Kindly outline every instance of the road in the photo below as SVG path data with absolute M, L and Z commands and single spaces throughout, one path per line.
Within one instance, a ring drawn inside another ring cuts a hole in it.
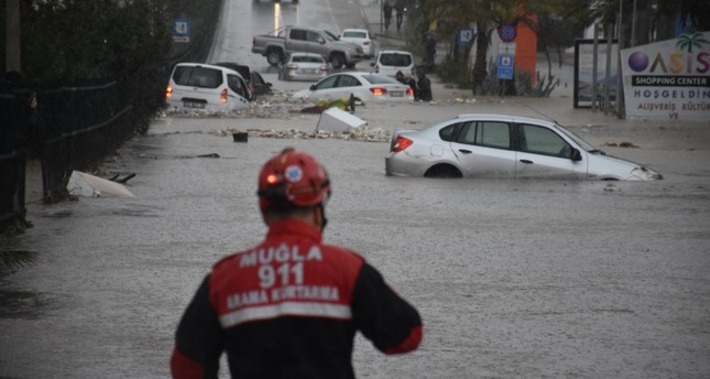
M 349 0 L 345 1 L 329 0 L 304 0 L 295 5 L 289 0 L 285 0 L 279 3 L 273 3 L 269 0 L 226 0 L 224 6 L 219 31 L 215 38 L 216 42 L 209 55 L 208 62 L 236 61 L 248 65 L 261 72 L 271 71 L 264 57 L 251 53 L 252 37 L 258 34 L 266 34 L 287 25 L 315 27 L 321 29 L 326 29 L 338 35 L 346 27 L 364 27 L 365 23 L 359 1 L 367 0 Z
M 30 204 L 28 218 L 35 226 L 3 248 L 38 252 L 38 264 L 0 279 L 0 378 L 166 378 L 175 327 L 193 292 L 216 259 L 259 242 L 265 230 L 259 215 L 255 193 L 258 168 L 271 155 L 288 145 L 307 150 L 324 162 L 332 177 L 334 195 L 328 205 L 329 224 L 324 240 L 353 248 L 382 271 L 392 287 L 419 308 L 425 322 L 425 338 L 420 350 L 405 356 L 383 357 L 363 338 L 357 338 L 353 360 L 358 378 L 374 379 L 409 378 L 420 379 L 581 377 L 588 378 L 704 378 L 710 376 L 710 221 L 710 141 L 707 124 L 677 125 L 618 122 L 589 111 L 571 110 L 571 99 L 480 99 L 465 104 L 454 100 L 461 94 L 437 86 L 435 104 L 368 105 L 355 111 L 372 128 L 420 127 L 431 121 L 466 112 L 546 113 L 554 115 L 598 145 L 631 141 L 639 148 L 602 147 L 609 152 L 648 165 L 664 174 L 664 180 L 649 183 L 488 180 L 428 180 L 420 178 L 390 178 L 383 175 L 388 143 L 327 139 L 281 139 L 250 136 L 248 143 L 236 143 L 223 131 L 261 129 L 313 131 L 319 116 L 289 113 L 272 117 L 192 118 L 161 117 L 152 124 L 148 134 L 132 140 L 103 165 L 107 173 L 137 173 L 127 184 L 136 198 L 83 198 L 49 206 Z M 253 4 L 242 13 L 257 15 L 262 4 Z M 196 158 L 214 152 L 220 158 Z

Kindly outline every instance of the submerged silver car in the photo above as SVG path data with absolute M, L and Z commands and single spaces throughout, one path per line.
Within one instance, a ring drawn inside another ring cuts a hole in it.
M 608 155 L 557 123 L 538 119 L 496 114 L 463 114 L 420 130 L 396 130 L 393 134 L 389 154 L 385 159 L 385 171 L 388 176 L 459 177 L 496 177 L 617 180 L 653 180 L 662 179 L 662 175 L 644 166 Z
M 289 81 L 301 80 L 304 81 L 316 81 L 321 79 L 330 73 L 330 68 L 322 56 L 317 54 L 300 52 L 294 52 L 289 55 L 279 72 L 279 79 Z

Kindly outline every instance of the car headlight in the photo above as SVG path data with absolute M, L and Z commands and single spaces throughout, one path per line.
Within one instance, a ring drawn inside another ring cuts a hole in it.
M 633 176 L 645 181 L 652 180 L 658 180 L 663 178 L 661 174 L 642 166 L 633 169 L 631 173 Z

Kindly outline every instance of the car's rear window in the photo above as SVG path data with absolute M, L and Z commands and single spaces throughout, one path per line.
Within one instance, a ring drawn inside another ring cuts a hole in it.
M 359 38 L 367 38 L 367 36 L 365 32 L 359 32 L 347 31 L 342 34 L 342 37 Z
M 368 75 L 363 75 L 362 77 L 366 80 L 372 84 L 401 84 L 401 83 L 394 79 L 383 75 L 375 75 L 372 74 Z
M 292 59 L 293 62 L 298 63 L 324 63 L 324 61 L 322 57 L 316 56 L 294 56 Z
M 207 88 L 218 88 L 223 82 L 222 71 L 215 69 L 198 66 L 178 66 L 173 75 L 173 79 L 176 84 L 187 86 Z
M 408 54 L 392 53 L 383 53 L 380 57 L 380 64 L 388 66 L 394 66 L 405 67 L 411 65 L 412 61 L 412 56 Z

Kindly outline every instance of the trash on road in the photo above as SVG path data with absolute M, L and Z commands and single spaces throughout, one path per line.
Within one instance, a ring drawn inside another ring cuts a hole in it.
M 125 186 L 119 183 L 78 171 L 74 170 L 71 175 L 66 187 L 69 194 L 74 195 L 92 197 L 108 196 L 131 197 L 135 197 Z
M 316 127 L 316 131 L 347 131 L 353 129 L 357 129 L 367 125 L 367 122 L 351 114 L 336 107 L 332 107 L 322 113 Z

